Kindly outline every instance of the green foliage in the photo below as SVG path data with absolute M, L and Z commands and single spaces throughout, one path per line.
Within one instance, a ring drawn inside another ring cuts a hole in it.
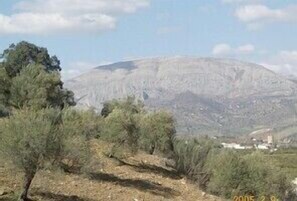
M 20 42 L 19 44 L 10 46 L 3 54 L 3 60 L 0 64 L 0 116 L 6 116 L 12 108 L 20 109 L 23 107 L 31 107 L 36 109 L 50 107 L 56 107 L 63 108 L 66 106 L 71 106 L 75 105 L 74 96 L 73 92 L 63 89 L 63 84 L 61 80 L 59 72 L 60 68 L 60 63 L 56 56 L 50 57 L 46 49 L 38 47 L 32 44 L 25 42 Z
M 27 191 L 34 176 L 39 169 L 43 167 L 44 163 L 54 158 L 59 152 L 61 148 L 61 137 L 59 134 L 59 128 L 60 116 L 60 112 L 54 109 L 45 109 L 37 111 L 30 110 L 24 109 L 26 110 L 15 111 L 13 115 L 1 121 L 0 136 L 0 153 L 6 158 L 12 161 L 14 165 L 25 173 L 25 191 L 24 195 L 26 198 Z
M 292 192 L 291 180 L 266 156 L 263 153 L 255 152 L 243 154 L 236 151 L 223 149 L 213 141 L 206 138 L 199 138 L 201 139 L 177 140 L 174 141 L 174 158 L 178 172 L 186 175 L 198 183 L 200 187 L 212 193 L 229 199 L 235 196 L 251 195 L 257 197 L 264 196 L 268 197 L 275 196 L 280 200 L 285 200 L 285 198 L 292 200 L 297 198 L 292 194 L 289 193 Z
M 294 180 L 297 176 L 297 148 L 292 148 L 290 149 L 279 149 L 275 152 L 267 154 L 266 155 L 267 159 L 273 161 L 274 165 L 282 169 L 291 180 Z
M 175 130 L 175 122 L 172 115 L 164 111 L 159 111 L 161 112 L 154 112 L 145 114 L 140 120 L 140 147 L 145 150 L 151 154 L 152 154 L 156 151 L 160 153 L 169 154 L 171 154 L 173 150 L 173 143 L 172 143 L 175 136 L 176 131 Z
M 95 111 L 91 110 L 81 111 L 83 110 L 77 110 L 69 108 L 63 110 L 63 117 L 62 115 L 64 133 L 75 136 L 78 135 L 83 136 L 87 139 L 96 138 L 94 137 L 99 137 L 100 132 L 101 132 L 103 121 L 102 117 L 95 113 Z
M 2 53 L 3 57 L 4 60 L 3 65 L 7 72 L 10 77 L 15 77 L 22 69 L 26 67 L 30 64 L 37 64 L 45 66 L 45 70 L 48 71 L 61 71 L 60 62 L 56 56 L 50 56 L 46 48 L 36 46 L 36 45 L 23 41 L 15 45 L 13 43 L 8 49 L 4 50 L 3 55 Z
M 123 148 L 128 148 L 133 155 L 139 148 L 151 153 L 152 154 L 156 151 L 163 154 L 169 155 L 173 150 L 173 145 L 172 141 L 175 135 L 175 122 L 172 115 L 164 111 L 154 112 L 148 112 L 145 110 L 142 102 L 138 101 L 133 97 L 127 97 L 126 99 L 120 100 L 113 100 L 104 104 L 104 107 L 101 113 L 104 118 L 104 128 L 101 135 L 102 139 L 106 140 L 115 144 L 112 151 L 112 155 L 118 152 L 123 152 Z
M 245 164 L 237 152 L 227 150 L 222 152 L 215 156 L 211 162 L 211 165 L 208 164 L 211 171 L 212 172 L 212 176 L 208 185 L 208 190 L 214 194 L 221 195 L 227 198 L 231 198 L 233 194 L 236 195 L 250 195 L 248 194 L 237 194 L 240 193 L 239 187 L 241 188 L 240 184 L 244 182 L 244 178 L 246 177 L 247 172 Z
M 63 111 L 56 109 L 44 109 L 34 110 L 31 109 L 15 110 L 11 116 L 1 119 L 0 124 L 0 153 L 7 159 L 12 161 L 14 165 L 25 173 L 24 190 L 22 194 L 25 200 L 30 185 L 36 173 L 39 169 L 43 168 L 45 164 L 57 164 L 65 170 L 78 172 L 85 166 L 90 158 L 90 151 L 89 143 L 87 138 L 93 136 L 97 133 L 100 118 L 90 111 L 80 112 L 68 109 Z
M 117 154 L 116 151 L 117 153 L 118 148 L 128 148 L 131 152 L 132 153 L 136 153 L 138 148 L 139 130 L 137 119 L 138 119 L 137 114 L 133 114 L 127 111 L 119 109 L 114 109 L 113 112 L 106 117 L 104 121 L 104 125 L 102 133 L 102 139 L 115 144 L 114 147 L 112 155 Z
M 280 170 L 260 152 L 256 152 L 242 156 L 234 151 L 226 150 L 228 151 L 223 151 L 215 157 L 213 159 L 211 167 L 212 167 L 212 176 L 208 185 L 208 190 L 213 193 L 229 198 L 235 195 L 252 195 L 258 197 L 264 196 L 268 197 L 273 196 L 277 196 L 281 200 L 285 200 L 286 192 L 291 189 L 290 181 L 288 179 Z
M 114 144 L 110 154 L 118 157 L 122 157 L 126 154 L 124 150 L 129 150 L 130 153 L 135 154 L 138 149 L 138 143 L 140 134 L 139 123 L 140 117 L 146 112 L 143 108 L 144 104 L 140 101 L 136 101 L 135 97 L 128 97 L 121 100 L 114 100 L 104 103 L 103 110 L 102 108 L 101 114 L 104 118 L 104 124 L 101 136 L 103 139 Z
M 79 111 L 72 109 L 68 108 L 62 111 L 62 121 L 61 132 L 63 137 L 62 144 L 63 148 L 59 154 L 59 164 L 65 171 L 74 172 L 80 172 L 82 168 L 86 167 L 91 157 L 90 151 L 89 140 L 97 135 L 100 131 L 101 121 L 101 117 L 92 111 Z
M 202 138 L 198 140 L 196 139 L 183 140 L 177 139 L 174 142 L 174 158 L 176 165 L 176 170 L 179 172 L 188 176 L 197 182 L 201 188 L 205 188 L 210 177 L 210 173 L 206 166 L 208 160 L 211 155 L 218 147 L 216 143 L 211 140 L 207 138 Z
M 111 101 L 106 102 L 103 104 L 103 108 L 101 112 L 101 114 L 103 117 L 107 117 L 115 108 L 120 109 L 128 112 L 132 114 L 134 114 L 142 112 L 144 106 L 142 102 L 135 99 L 135 97 L 129 96 L 126 98 L 121 100 L 117 100 L 115 99 Z
M 3 68 L 0 63 L 0 117 L 3 117 L 8 115 L 8 106 L 9 92 L 10 94 L 9 90 L 11 82 L 11 81 L 4 68 Z
M 19 75 L 12 79 L 11 89 L 10 90 L 11 94 L 9 103 L 15 108 L 20 109 L 24 107 L 29 107 L 39 109 L 51 106 L 56 107 L 64 104 L 60 102 L 64 101 L 58 97 L 62 97 L 60 85 L 61 83 L 59 74 L 55 73 L 48 73 L 44 70 L 43 66 L 30 65 L 21 71 Z

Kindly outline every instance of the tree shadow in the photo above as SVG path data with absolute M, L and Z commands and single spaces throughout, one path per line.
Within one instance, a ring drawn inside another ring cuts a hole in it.
M 83 198 L 81 198 L 77 196 L 73 196 L 60 194 L 56 194 L 51 192 L 37 192 L 33 193 L 33 196 L 43 197 L 41 198 L 46 199 L 57 201 L 92 201 L 94 200 Z
M 165 198 L 172 198 L 178 196 L 180 196 L 180 192 L 174 190 L 168 187 L 165 187 L 157 183 L 139 179 L 125 179 L 118 177 L 113 174 L 101 173 L 92 173 L 89 175 L 92 180 L 115 183 L 117 185 L 119 185 L 125 187 L 130 187 L 135 188 L 141 191 L 148 192 L 155 195 L 162 196 Z
M 148 164 L 142 163 L 136 164 L 132 164 L 117 158 L 114 158 L 118 161 L 123 165 L 129 166 L 133 168 L 138 172 L 141 173 L 152 173 L 160 175 L 164 177 L 165 177 L 177 180 L 180 179 L 182 179 L 181 175 L 175 170 L 174 169 L 170 170 L 159 166 Z

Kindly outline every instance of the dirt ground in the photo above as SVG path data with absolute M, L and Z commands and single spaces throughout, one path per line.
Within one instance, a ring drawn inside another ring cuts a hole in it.
M 123 162 L 115 161 L 115 159 L 104 158 L 99 154 L 102 147 L 97 141 L 93 146 L 94 151 L 98 154 L 96 160 L 100 160 L 100 164 L 94 164 L 92 168 L 93 172 L 87 175 L 71 174 L 66 174 L 61 171 L 55 170 L 47 170 L 39 171 L 34 180 L 29 195 L 33 201 L 128 201 L 219 201 L 223 200 L 212 196 L 208 195 L 201 191 L 196 186 L 186 179 L 176 174 L 174 170 L 166 168 L 164 164 L 164 159 L 154 156 L 143 154 L 139 154 L 126 160 Z M 22 174 L 10 168 L 9 164 L 0 163 L 0 196 L 2 190 L 6 195 L 0 197 L 0 201 L 11 201 L 16 198 L 19 191 Z

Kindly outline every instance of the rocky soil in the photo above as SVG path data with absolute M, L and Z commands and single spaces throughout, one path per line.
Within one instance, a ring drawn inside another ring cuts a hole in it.
M 139 154 L 120 163 L 114 159 L 104 158 L 102 154 L 102 147 L 100 143 L 94 141 L 93 147 L 97 154 L 95 158 L 101 161 L 98 163 L 93 163 L 91 172 L 86 175 L 74 174 L 67 174 L 57 170 L 44 170 L 39 172 L 33 182 L 30 192 L 30 198 L 35 201 L 131 201 L 222 201 L 219 198 L 206 194 L 185 178 L 178 175 L 175 171 L 164 166 L 164 159 L 154 156 L 143 154 Z M 16 171 L 8 164 L 1 163 L 0 168 L 0 201 L 10 201 L 14 200 L 19 192 L 21 173 Z

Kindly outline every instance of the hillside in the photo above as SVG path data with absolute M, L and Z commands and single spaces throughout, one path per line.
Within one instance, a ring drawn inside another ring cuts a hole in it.
M 218 201 L 223 200 L 213 196 L 205 194 L 195 185 L 183 177 L 179 176 L 175 171 L 170 169 L 164 165 L 164 159 L 154 156 L 143 154 L 141 153 L 122 162 L 107 158 L 102 155 L 104 145 L 97 141 L 93 141 L 92 146 L 96 159 L 100 159 L 100 164 L 96 163 L 92 163 L 92 169 L 91 173 L 87 175 L 69 174 L 65 174 L 58 170 L 45 170 L 39 172 L 33 182 L 31 190 L 30 197 L 35 201 L 104 201 L 108 200 L 119 201 L 156 201 L 160 200 L 180 201 L 184 200 L 209 201 Z M 8 169 L 9 165 L 4 163 L 0 163 L 0 201 L 13 201 L 15 192 L 17 195 L 20 184 L 20 173 L 16 173 L 14 169 Z M 1 196 L 1 189 L 8 194 Z
M 170 58 L 157 58 L 123 62 L 98 67 L 85 74 L 66 82 L 65 86 L 75 92 L 79 107 L 94 107 L 100 110 L 104 101 L 116 98 L 122 98 L 128 95 L 133 95 L 142 100 L 151 108 L 166 108 L 174 113 L 178 123 L 178 133 L 186 135 L 197 135 L 201 134 L 218 135 L 234 135 L 247 134 L 262 128 L 275 128 L 293 125 L 295 121 L 297 96 L 296 95 L 297 87 L 296 83 L 259 65 L 226 59 L 178 57 Z M 290 133 L 286 136 L 295 135 L 295 133 Z

